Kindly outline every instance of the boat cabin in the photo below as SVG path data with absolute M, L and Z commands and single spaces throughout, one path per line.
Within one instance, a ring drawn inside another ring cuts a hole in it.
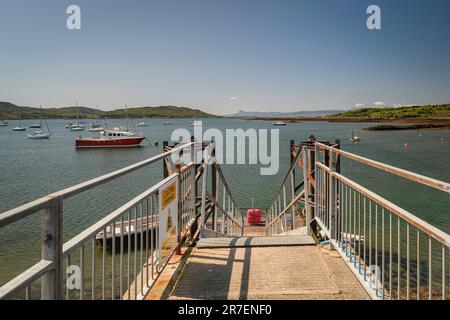
M 117 130 L 103 130 L 105 131 L 101 131 L 100 134 L 103 137 L 111 138 L 118 137 L 123 137 L 132 136 L 133 134 L 133 133 L 129 131 Z

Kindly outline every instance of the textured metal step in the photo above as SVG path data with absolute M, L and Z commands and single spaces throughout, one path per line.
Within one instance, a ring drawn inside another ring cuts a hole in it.
M 199 240 L 197 244 L 197 248 L 220 248 L 243 247 L 259 247 L 282 246 L 289 246 L 312 245 L 316 244 L 311 236 L 303 235 L 294 235 L 292 236 L 283 236 L 249 237 L 220 238 L 204 238 Z

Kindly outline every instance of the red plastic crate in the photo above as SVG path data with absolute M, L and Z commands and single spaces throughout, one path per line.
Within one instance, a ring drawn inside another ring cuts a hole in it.
M 247 212 L 247 222 L 250 224 L 262 223 L 261 217 L 261 213 L 260 209 L 248 209 Z

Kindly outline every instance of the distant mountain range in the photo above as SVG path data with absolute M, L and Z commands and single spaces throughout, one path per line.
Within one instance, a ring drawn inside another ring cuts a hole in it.
M 39 108 L 23 106 L 18 106 L 8 102 L 0 102 L 0 119 L 13 119 L 60 118 L 73 119 L 77 117 L 77 110 L 80 118 L 121 118 L 125 117 L 125 108 L 110 111 L 104 111 L 82 106 L 77 107 L 73 106 L 58 108 Z M 149 118 L 153 117 L 164 118 L 187 118 L 191 117 L 202 118 L 211 118 L 216 116 L 197 109 L 193 109 L 185 107 L 169 106 L 159 106 L 155 107 L 129 107 L 127 110 L 129 118 Z
M 288 118 L 291 117 L 312 117 L 332 115 L 348 111 L 346 110 L 326 110 L 308 111 L 286 112 L 267 112 L 251 111 L 249 112 L 240 110 L 238 113 L 227 115 L 225 117 L 270 117 L 282 118 L 284 117 Z

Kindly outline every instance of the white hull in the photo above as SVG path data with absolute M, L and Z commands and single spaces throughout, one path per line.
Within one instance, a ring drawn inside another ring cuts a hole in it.
M 33 139 L 49 139 L 51 135 L 49 134 L 42 134 L 40 135 L 28 135 L 28 138 Z

